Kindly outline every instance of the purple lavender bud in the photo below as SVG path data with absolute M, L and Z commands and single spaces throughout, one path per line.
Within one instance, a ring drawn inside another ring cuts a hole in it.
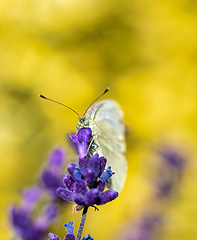
M 167 147 L 163 147 L 159 152 L 160 154 L 166 162 L 167 163 L 172 167 L 176 169 L 182 170 L 184 168 L 186 160 L 185 159 L 185 158 L 181 152 L 176 149 L 172 148 L 173 147 L 165 146 Z
M 56 235 L 52 234 L 54 233 L 49 233 L 48 236 L 49 236 L 49 240 L 60 240 L 60 238 Z
M 56 218 L 58 209 L 57 210 L 57 206 L 58 205 L 50 203 L 52 204 L 50 204 L 46 205 L 41 215 L 35 222 L 35 226 L 39 229 L 45 231 L 53 220 Z
M 67 166 L 67 170 L 71 177 L 74 179 L 73 172 L 76 167 L 76 164 L 72 163 Z
M 69 223 L 63 225 L 67 228 L 66 229 L 68 234 L 66 235 L 65 240 L 75 240 L 75 237 L 73 233 L 74 231 L 73 222 L 69 222 Z
M 73 168 L 73 176 L 76 181 L 81 181 L 82 179 L 82 172 L 81 174 L 82 170 L 83 169 L 80 169 L 77 167 L 76 166 L 74 170 Z
M 109 179 L 113 174 L 114 174 L 116 173 L 111 171 L 111 166 L 109 166 L 102 176 L 102 177 L 105 181 Z
M 82 239 L 83 240 L 93 240 L 93 236 L 92 238 L 89 234 Z
M 75 182 L 72 177 L 65 174 L 63 175 L 64 181 L 64 185 L 68 191 L 72 191 L 73 193 L 74 188 L 74 184 Z
M 64 200 L 69 201 L 73 201 L 74 197 L 74 193 L 67 190 L 65 188 L 59 187 L 56 192 L 57 192 L 58 196 L 62 198 Z
M 92 186 L 95 182 L 97 179 L 97 175 L 95 170 L 90 168 L 87 168 L 83 173 L 83 174 L 88 186 Z
M 168 197 L 172 194 L 174 189 L 179 185 L 182 175 L 183 174 L 186 161 L 185 157 L 181 151 L 170 146 L 166 146 L 159 149 L 159 154 L 160 156 L 157 169 L 158 172 L 155 180 L 155 184 L 158 191 L 157 196 L 160 198 L 164 197 Z
M 48 166 L 43 171 L 40 178 L 41 182 L 41 183 L 45 189 L 53 199 L 57 198 L 56 189 L 59 187 L 63 187 L 62 180 L 62 171 L 65 155 L 62 149 L 60 148 L 56 148 L 51 154 L 49 157 L 48 162 Z
M 86 197 L 86 201 L 87 205 L 93 206 L 95 204 L 99 205 L 100 204 L 99 191 L 98 189 L 94 188 L 92 189 L 87 193 Z
M 48 161 L 49 161 L 49 165 L 52 167 L 58 166 L 58 167 L 60 166 L 61 168 L 64 162 L 65 156 L 65 155 L 64 151 L 60 148 L 56 148 L 51 154 Z
M 83 179 L 81 182 L 75 182 L 74 189 L 75 193 L 80 194 L 84 196 L 87 194 L 88 190 L 86 183 Z
M 106 166 L 107 160 L 105 157 L 100 157 L 100 164 L 101 168 L 100 171 L 100 175 L 102 175 L 104 171 Z
M 106 182 L 104 180 L 100 179 L 97 184 L 97 190 L 98 188 L 99 192 L 103 192 L 105 188 L 106 184 Z
M 88 145 L 92 136 L 92 130 L 90 128 L 86 128 L 84 127 L 79 130 L 77 134 L 71 134 L 72 141 L 77 144 L 79 156 L 79 158 L 84 158 L 87 154 Z
M 67 234 L 65 238 L 65 240 L 75 240 L 75 238 L 74 234 Z
M 102 205 L 113 200 L 118 197 L 118 192 L 112 190 L 108 190 L 104 192 L 101 192 L 99 196 L 101 200 L 100 205 Z
M 86 205 L 85 199 L 82 195 L 78 194 L 75 194 L 74 197 L 74 202 L 79 205 L 83 205 L 81 206 Z
M 63 225 L 67 228 L 66 229 L 68 234 L 73 234 L 74 231 L 73 222 L 69 222 L 69 223 Z

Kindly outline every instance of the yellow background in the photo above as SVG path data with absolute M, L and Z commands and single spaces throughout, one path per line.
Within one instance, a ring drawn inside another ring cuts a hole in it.
M 72 107 L 82 115 L 86 108 L 106 87 L 110 87 L 110 91 L 104 98 L 113 98 L 119 102 L 125 113 L 125 121 L 129 128 L 130 133 L 127 139 L 127 157 L 129 165 L 128 177 L 124 187 L 118 199 L 100 208 L 99 213 L 90 208 L 85 227 L 84 234 L 90 233 L 96 240 L 113 238 L 111 236 L 120 234 L 124 227 L 139 217 L 147 206 L 151 193 L 152 186 L 149 177 L 152 173 L 154 166 L 153 161 L 156 157 L 154 149 L 164 142 L 170 144 L 175 145 L 184 150 L 187 156 L 187 167 L 180 190 L 175 193 L 176 197 L 167 207 L 165 229 L 158 239 L 179 240 L 197 239 L 197 193 L 196 189 L 197 175 L 196 167 L 197 113 L 197 4 L 195 0 L 155 1 L 101 0 L 97 1 L 83 0 L 50 0 L 46 1 L 32 0 L 8 0 L 0 2 L 0 158 L 0 231 L 1 239 L 8 239 L 13 235 L 8 223 L 7 212 L 9 205 L 13 202 L 19 202 L 18 191 L 35 183 L 41 165 L 49 153 L 55 146 L 62 145 L 67 149 L 68 154 L 72 155 L 66 142 L 65 134 L 75 132 L 77 117 L 71 111 L 52 103 L 43 100 L 38 97 L 40 93 Z M 72 209 L 65 209 L 64 218 L 56 224 L 55 232 L 63 238 L 65 231 L 63 224 L 72 220 L 77 229 L 81 213 L 71 215 Z

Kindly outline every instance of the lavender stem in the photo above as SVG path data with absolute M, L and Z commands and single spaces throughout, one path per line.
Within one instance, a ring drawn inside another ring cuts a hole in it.
M 84 206 L 84 207 L 80 223 L 77 235 L 76 240 L 80 240 L 82 235 L 83 230 L 85 223 L 87 213 L 88 207 L 89 206 Z

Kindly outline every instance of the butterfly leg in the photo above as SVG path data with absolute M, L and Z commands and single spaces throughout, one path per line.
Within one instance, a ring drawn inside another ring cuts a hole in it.
M 94 135 L 93 135 L 88 147 L 86 155 L 86 157 L 89 151 L 92 146 L 94 139 Z

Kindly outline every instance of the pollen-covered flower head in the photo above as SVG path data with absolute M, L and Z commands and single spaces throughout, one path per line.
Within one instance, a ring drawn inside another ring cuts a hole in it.
M 79 153 L 80 157 L 78 166 L 75 164 L 69 164 L 67 168 L 69 175 L 64 174 L 64 187 L 60 187 L 56 190 L 58 195 L 65 200 L 74 202 L 79 205 L 84 206 L 93 206 L 94 204 L 101 205 L 113 200 L 118 196 L 118 192 L 111 190 L 104 191 L 106 183 L 105 181 L 114 174 L 109 167 L 105 173 L 105 169 L 107 161 L 105 157 L 100 157 L 96 153 L 92 158 L 87 154 L 87 150 L 92 137 L 92 132 L 90 128 L 81 128 L 77 134 L 71 134 L 73 141 L 77 143 Z

